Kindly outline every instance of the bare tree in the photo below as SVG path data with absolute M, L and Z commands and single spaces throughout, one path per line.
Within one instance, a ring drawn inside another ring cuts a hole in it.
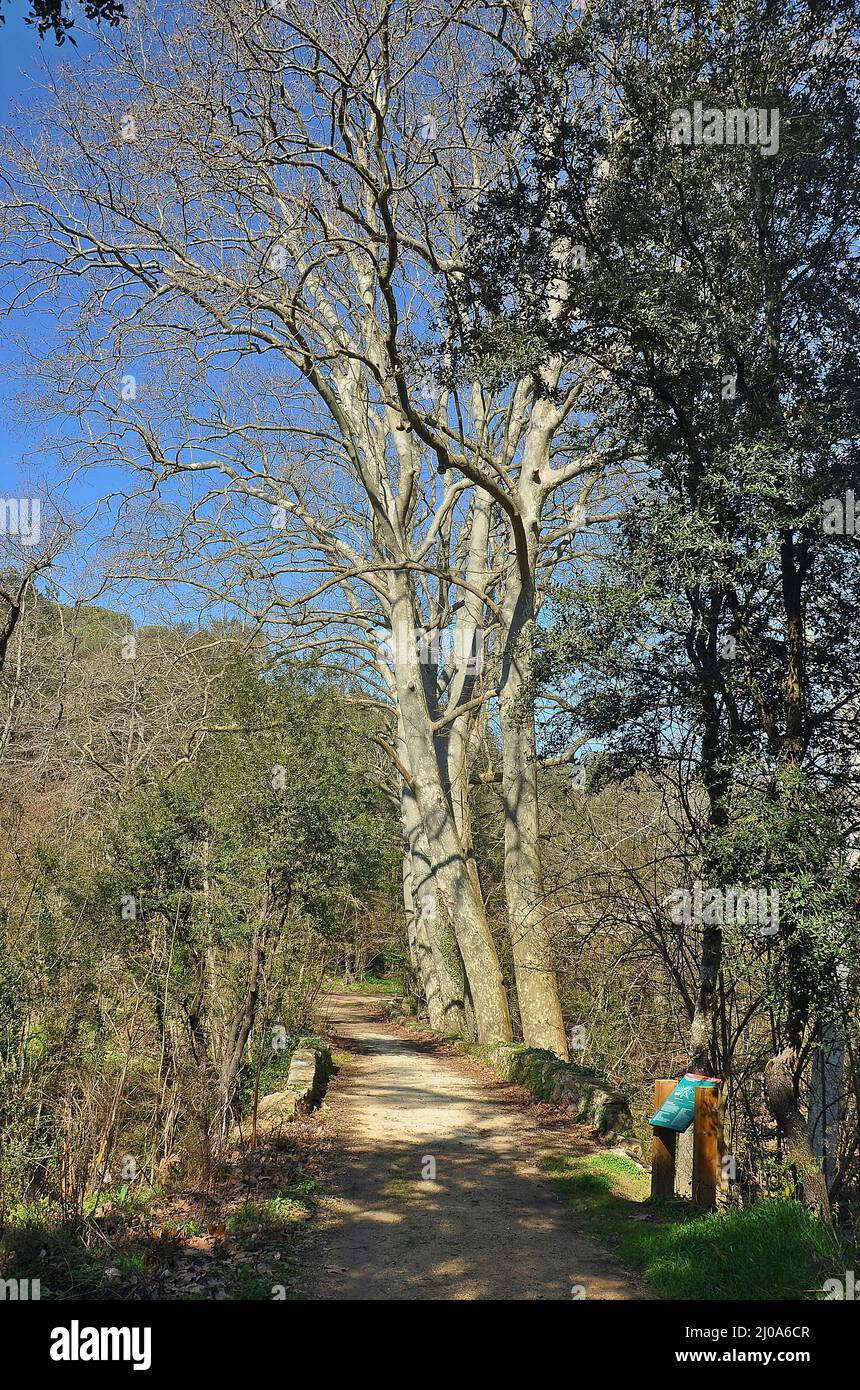
M 239 601 L 256 621 L 278 622 L 296 640 L 368 671 L 393 721 L 387 747 L 419 810 L 442 917 L 459 945 L 481 1039 L 509 1038 L 512 1028 L 501 971 L 469 850 L 467 752 L 481 709 L 498 696 L 502 735 L 507 897 L 521 1019 L 526 1041 L 567 1055 L 542 897 L 534 715 L 527 676 L 542 585 L 572 551 L 582 522 L 580 496 L 607 460 L 579 419 L 588 405 L 589 380 L 575 364 L 557 363 L 550 383 L 528 375 L 508 390 L 446 385 L 446 343 L 432 327 L 461 268 L 461 211 L 508 159 L 478 134 L 474 108 L 490 65 L 516 62 L 529 28 L 509 12 L 480 6 L 286 3 L 269 12 L 202 2 L 167 34 L 142 14 L 117 43 L 105 39 L 107 66 L 96 92 L 67 78 L 54 90 L 56 137 L 35 151 L 16 145 L 10 163 L 5 219 L 18 304 L 49 287 L 78 310 L 76 334 L 41 372 L 50 389 L 77 396 L 88 435 L 82 457 L 119 459 L 175 516 L 174 538 L 187 542 L 181 578 L 220 598 L 226 586 L 211 551 L 246 579 Z M 492 631 L 499 660 L 481 675 L 469 659 L 444 665 L 423 659 L 422 638 L 448 623 L 467 654 Z

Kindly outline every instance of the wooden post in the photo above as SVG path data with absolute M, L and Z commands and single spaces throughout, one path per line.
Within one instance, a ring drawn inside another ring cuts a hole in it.
M 719 1087 L 696 1087 L 693 1147 L 693 1199 L 697 1206 L 706 1209 L 715 1209 L 716 1197 L 722 1181 L 724 1097 Z
M 673 1130 L 654 1125 L 652 1143 L 651 1198 L 670 1196 L 674 1196 L 677 1133 Z M 654 1108 L 655 1114 L 663 1101 L 672 1091 L 677 1083 L 674 1079 L 656 1079 L 654 1093 Z

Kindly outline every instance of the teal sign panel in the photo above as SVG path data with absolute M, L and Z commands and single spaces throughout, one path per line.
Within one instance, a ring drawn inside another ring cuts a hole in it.
M 721 1084 L 719 1078 L 707 1077 L 694 1073 L 688 1073 L 681 1078 L 650 1121 L 651 1125 L 670 1129 L 681 1133 L 686 1131 L 694 1121 L 696 1089 L 700 1087 L 716 1087 Z

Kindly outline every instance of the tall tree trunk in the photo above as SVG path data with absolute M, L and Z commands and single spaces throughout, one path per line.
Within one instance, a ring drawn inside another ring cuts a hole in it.
M 453 812 L 438 760 L 433 722 L 427 703 L 416 642 L 417 627 L 407 574 L 395 571 L 391 580 L 391 613 L 396 691 L 403 741 L 407 749 L 409 772 L 425 835 L 442 917 L 455 935 L 464 964 L 475 1013 L 479 1041 L 509 1041 L 512 1037 L 510 1016 L 502 972 L 482 900 L 476 888 L 457 832 Z
M 691 1024 L 688 1070 L 709 1074 L 717 1068 L 716 1021 L 717 991 L 722 961 L 723 935 L 722 926 L 705 923 L 702 927 L 702 941 L 699 970 L 699 985 L 694 1014 Z
M 835 1179 L 839 1134 L 842 1114 L 843 1076 L 845 1049 L 845 1037 L 841 1024 L 835 1020 L 829 1019 L 819 1023 L 813 1057 L 807 1125 L 814 1154 L 822 1163 L 828 1190 L 832 1190 Z
M 411 920 L 416 969 L 425 995 L 431 1026 L 442 1034 L 464 1036 L 466 1031 L 465 1008 L 465 978 L 456 939 L 440 913 L 429 855 L 415 798 L 409 787 L 404 784 L 401 793 L 402 821 L 405 841 L 404 864 L 404 901 L 407 913 L 407 920 Z
M 256 1020 L 259 995 L 264 982 L 267 942 L 270 926 L 273 918 L 283 923 L 287 909 L 287 901 L 275 886 L 271 873 L 267 872 L 262 892 L 257 922 L 248 948 L 247 975 L 244 998 L 233 1020 L 221 1061 L 219 1081 L 218 1134 L 221 1144 L 226 1140 L 236 1096 L 238 1079 L 247 1044 Z
M 720 924 L 701 923 L 702 933 L 698 993 L 691 1025 L 688 1070 L 710 1074 L 728 1065 L 729 1058 L 719 1059 L 717 1036 L 717 1013 L 718 991 L 723 953 L 723 928 Z M 704 690 L 701 697 L 704 726 L 701 760 L 701 774 L 708 798 L 708 818 L 706 851 L 702 868 L 707 887 L 722 884 L 723 871 L 719 859 L 713 857 L 714 838 L 726 825 L 728 816 L 726 802 L 728 791 L 720 733 L 720 715 L 717 701 L 712 691 Z M 703 610 L 702 635 L 697 640 L 705 646 L 697 650 L 699 658 L 715 659 L 719 607 L 709 603 Z
M 405 916 L 407 941 L 411 968 L 425 997 L 427 988 L 422 975 L 422 964 L 418 953 L 415 905 L 412 883 L 411 858 L 405 845 L 402 860 L 402 877 L 404 912 Z
M 467 574 L 470 585 L 459 597 L 455 627 L 452 677 L 449 689 L 449 701 L 458 706 L 470 702 L 483 680 L 486 657 L 484 638 L 485 593 L 490 581 L 489 545 L 493 505 L 490 495 L 477 491 L 471 503 L 467 565 Z M 482 893 L 474 851 L 471 815 L 468 752 L 476 713 L 471 710 L 446 727 L 438 741 L 441 763 L 447 774 L 446 785 L 451 801 L 457 830 L 477 892 Z M 473 409 L 476 420 L 484 421 L 482 393 L 473 387 Z
M 546 917 L 541 855 L 534 711 L 527 689 L 530 632 L 534 617 L 534 591 L 531 581 L 524 582 L 520 573 L 514 570 L 508 581 L 504 604 L 507 629 L 500 684 L 500 722 L 502 741 L 502 789 L 505 823 L 504 879 L 518 1000 L 524 1039 L 528 1046 L 548 1049 L 567 1061 L 568 1052 Z

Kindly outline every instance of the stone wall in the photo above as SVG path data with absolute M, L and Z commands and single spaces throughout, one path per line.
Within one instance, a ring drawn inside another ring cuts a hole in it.
M 324 1094 L 333 1068 L 330 1050 L 322 1043 L 297 1049 L 292 1055 L 285 1089 L 263 1097 L 258 1101 L 257 1116 L 257 1137 L 273 1137 L 298 1114 L 307 1114 L 319 1104 Z M 240 1129 L 249 1130 L 250 1122 L 247 1116 Z
M 497 1074 L 521 1086 L 538 1099 L 551 1101 L 564 1106 L 577 1121 L 590 1125 L 602 1142 L 612 1142 L 634 1135 L 634 1126 L 627 1098 L 598 1073 L 561 1061 L 551 1052 L 528 1048 L 520 1044 L 500 1044 L 483 1045 L 456 1040 L 456 1044 L 483 1061 Z M 416 1008 L 413 1000 L 396 997 L 383 1004 L 384 1014 L 394 1021 L 414 1020 Z
M 552 1053 L 515 1044 L 500 1043 L 487 1045 L 469 1044 L 466 1050 L 485 1061 L 498 1075 L 521 1086 L 538 1099 L 550 1101 L 564 1106 L 577 1121 L 590 1125 L 604 1142 L 616 1140 L 633 1133 L 633 1123 L 627 1100 L 608 1080 L 597 1073 L 560 1060 Z

